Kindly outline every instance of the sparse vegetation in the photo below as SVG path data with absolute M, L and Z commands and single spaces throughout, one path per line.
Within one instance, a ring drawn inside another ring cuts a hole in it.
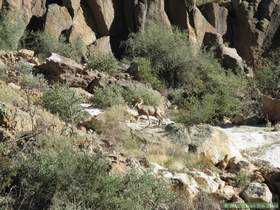
M 24 32 L 25 28 L 24 23 L 19 14 L 17 14 L 13 12 L 8 12 L 5 10 L 1 10 L 0 13 L 0 49 L 7 50 L 16 50 L 18 47 L 20 39 L 22 36 Z M 21 12 L 23 11 L 19 11 L 17 12 Z
M 241 77 L 225 71 L 218 62 L 214 59 L 212 55 L 203 51 L 196 51 L 186 43 L 185 34 L 174 28 L 173 32 L 160 26 L 152 26 L 146 30 L 146 32 L 133 35 L 127 42 L 127 56 L 132 59 L 136 57 L 143 57 L 150 60 L 152 69 L 158 79 L 165 82 L 166 86 L 174 89 L 176 97 L 173 101 L 179 108 L 178 114 L 175 118 L 179 121 L 187 124 L 202 123 L 215 123 L 220 120 L 224 116 L 232 117 L 240 112 L 241 100 L 238 96 L 243 90 L 247 83 Z M 171 91 L 171 96 L 175 95 Z
M 51 112 L 59 115 L 61 119 L 67 122 L 74 123 L 78 122 L 83 119 L 86 115 L 84 111 L 82 109 L 80 105 L 81 101 L 82 102 L 80 98 L 75 95 L 75 92 L 70 89 L 68 85 L 65 84 L 63 85 L 56 84 L 48 90 L 44 92 L 42 100 L 45 107 L 46 108 Z
M 45 57 L 49 56 L 52 53 L 56 53 L 63 56 L 74 59 L 74 60 L 79 61 L 80 61 L 82 56 L 84 56 L 86 49 L 82 41 L 78 40 L 73 41 L 72 43 L 68 43 L 64 37 L 63 39 L 63 37 L 58 40 L 45 32 L 29 32 L 31 33 L 26 33 L 24 38 L 23 39 L 23 47 L 34 50 L 37 53 Z
M 45 134 L 41 134 L 35 138 L 39 147 L 34 148 L 33 152 L 26 154 L 20 152 L 12 154 L 16 163 L 11 172 L 9 162 L 4 166 L 0 160 L 3 171 L 7 171 L 11 174 L 10 179 L 5 181 L 7 187 L 11 188 L 14 201 L 13 206 L 17 209 L 74 209 L 109 209 L 113 210 L 118 209 L 124 210 L 135 209 L 139 210 L 150 209 L 156 209 L 161 205 L 171 205 L 175 198 L 164 181 L 157 179 L 150 175 L 131 172 L 124 176 L 118 176 L 110 174 L 110 168 L 108 163 L 104 157 L 98 153 L 94 156 L 90 156 L 74 147 L 73 146 L 73 139 L 58 135 Z M 0 194 L 5 196 L 5 191 Z M 23 160 L 22 155 L 26 156 Z
M 101 55 L 96 55 L 89 58 L 89 65 L 92 69 L 100 71 L 109 73 L 110 74 L 116 73 L 118 69 L 118 62 L 114 56 L 110 54 L 99 54 Z
M 105 108 L 110 107 L 114 105 L 117 105 L 124 104 L 124 100 L 122 96 L 122 88 L 116 85 L 112 84 L 110 85 L 105 86 L 107 87 L 96 87 L 94 90 L 94 96 L 92 100 L 93 103 L 96 107 L 101 108 Z

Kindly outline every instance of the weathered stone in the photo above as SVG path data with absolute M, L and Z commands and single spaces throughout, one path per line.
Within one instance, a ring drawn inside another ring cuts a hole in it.
M 90 55 L 94 55 L 107 54 L 112 54 L 112 51 L 110 43 L 110 38 L 111 37 L 107 36 L 105 37 L 104 37 L 97 39 L 95 43 L 92 45 L 90 45 L 89 50 Z
M 125 21 L 129 32 L 131 32 L 144 31 L 147 26 L 155 24 L 160 24 L 169 28 L 171 28 L 171 25 L 168 18 L 167 14 L 165 13 L 165 9 L 164 0 L 152 0 L 148 2 L 149 1 L 143 0 L 138 0 L 136 1 L 126 1 L 124 2 L 125 16 Z
M 87 4 L 88 4 L 94 18 L 95 19 L 96 27 L 98 34 L 102 36 L 106 36 L 110 35 L 110 29 L 114 19 L 114 8 L 113 1 L 111 0 L 86 0 Z
M 63 0 L 63 5 L 69 10 L 72 17 L 76 15 L 77 11 L 81 8 L 80 7 L 81 0 Z
M 69 38 L 70 42 L 81 40 L 85 45 L 89 45 L 95 42 L 96 41 L 96 37 L 94 32 L 92 30 L 87 24 L 85 20 L 84 14 L 82 8 L 81 8 L 77 10 L 73 19 L 73 25 L 71 29 L 70 37 Z
M 86 89 L 90 83 L 96 76 L 96 74 L 89 70 L 84 69 L 83 66 L 68 58 L 61 56 L 57 54 L 53 53 L 49 58 L 47 58 L 45 63 L 37 67 L 38 69 L 37 71 L 42 74 L 46 76 L 44 77 L 51 82 L 67 82 L 70 86 L 75 87 L 80 87 Z
M 226 134 L 221 130 L 217 128 L 207 125 L 203 125 L 199 126 L 194 126 L 189 128 L 189 132 L 192 144 L 192 146 L 196 148 L 195 151 L 198 154 L 200 154 L 205 158 L 210 160 L 215 164 L 221 160 L 222 160 L 227 154 L 229 158 L 236 156 L 237 157 L 241 157 L 240 153 L 236 150 L 234 148 L 232 144 Z
M 52 4 L 48 6 L 48 12 L 46 18 L 45 28 L 45 32 L 57 39 L 58 39 L 63 31 L 68 30 L 69 30 L 72 25 L 72 19 L 66 7 L 62 7 L 56 4 Z
M 236 50 L 237 49 L 227 47 L 224 45 L 222 36 L 219 34 L 215 32 L 206 32 L 204 37 L 203 44 L 207 49 L 211 49 L 214 51 L 215 55 L 219 60 L 225 69 L 237 69 L 244 70 L 244 66 L 245 66 L 243 59 L 239 56 Z
M 216 29 L 217 33 L 221 34 L 222 35 L 226 34 L 227 31 L 228 11 L 225 7 L 220 6 L 217 2 L 211 2 L 203 5 L 200 8 L 201 11 L 204 16 L 212 26 Z
M 30 1 L 22 0 L 6 0 L 5 3 L 9 10 L 15 10 L 20 14 L 16 14 L 22 16 L 23 19 L 26 24 L 28 24 L 32 16 L 41 17 L 45 14 L 46 10 L 45 4 L 46 6 L 46 0 L 28 0 Z
M 272 194 L 266 184 L 253 182 L 254 183 L 250 183 L 248 187 L 241 193 L 241 197 L 247 202 L 265 202 L 269 203 L 272 202 Z
M 206 32 L 216 32 L 215 28 L 209 23 L 208 22 L 197 7 L 195 7 L 192 11 L 191 16 L 192 14 L 193 22 L 193 27 L 195 31 L 197 44 L 198 47 L 202 46 L 202 45 L 204 38 Z
M 234 17 L 232 23 L 233 37 L 233 45 L 237 50 L 238 52 L 247 63 L 251 65 L 258 64 L 258 60 L 262 53 L 271 48 L 272 43 L 273 39 L 277 36 L 277 31 L 280 25 L 280 5 L 279 1 L 260 0 L 258 1 L 254 1 L 254 4 L 250 3 L 246 1 L 233 1 L 233 11 Z

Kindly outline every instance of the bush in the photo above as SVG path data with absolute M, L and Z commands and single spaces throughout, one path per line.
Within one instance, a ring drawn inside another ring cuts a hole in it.
M 134 105 L 135 99 L 140 98 L 143 100 L 144 104 L 149 105 L 154 105 L 154 106 L 158 105 L 162 102 L 161 98 L 162 99 L 161 95 L 157 92 L 146 86 L 140 83 L 131 83 L 124 88 L 122 93 L 125 100 L 129 105 Z
M 171 94 L 170 100 L 178 106 L 179 110 L 176 115 L 177 121 L 183 122 L 188 124 L 197 123 L 214 123 L 222 119 L 223 116 L 231 117 L 239 113 L 241 108 L 241 101 L 238 96 L 242 93 L 246 83 L 241 76 L 232 74 L 230 71 L 226 72 L 210 53 L 203 51 L 194 50 L 186 41 L 185 34 L 175 28 L 173 32 L 165 28 L 158 26 L 153 26 L 147 29 L 145 33 L 138 33 L 131 36 L 126 44 L 128 58 L 143 57 L 150 60 L 153 73 L 159 79 L 164 81 L 168 88 L 173 88 L 175 92 Z
M 86 115 L 84 111 L 82 109 L 80 104 L 82 103 L 82 102 L 80 98 L 76 96 L 74 91 L 70 89 L 68 85 L 59 85 L 57 84 L 48 90 L 44 92 L 42 100 L 45 107 L 51 112 L 55 114 L 59 114 L 60 118 L 66 122 L 75 123 L 83 119 Z
M 119 105 L 124 104 L 126 103 L 130 105 L 134 105 L 135 99 L 139 98 L 143 99 L 144 103 L 144 104 L 151 105 L 158 105 L 162 102 L 161 99 L 162 99 L 161 95 L 157 92 L 145 86 L 140 83 L 132 83 L 123 87 L 114 84 L 108 85 L 105 87 L 98 87 L 94 89 L 94 96 L 92 100 L 93 105 L 99 108 L 106 108 L 111 107 L 114 105 Z
M 100 87 L 96 87 L 94 90 L 94 96 L 92 100 L 93 105 L 99 108 L 106 108 L 110 107 L 114 105 L 118 105 L 123 104 L 125 103 L 123 98 L 122 93 L 123 91 L 121 87 L 111 84 L 113 85 L 108 85 L 105 87 L 104 88 Z
M 109 73 L 110 74 L 116 73 L 118 69 L 118 62 L 113 55 L 107 54 L 109 55 L 105 54 L 107 55 L 100 54 L 102 55 L 97 55 L 90 57 L 89 61 L 89 65 L 92 69 L 100 71 Z
M 49 56 L 52 53 L 56 53 L 63 56 L 76 60 L 78 62 L 80 61 L 86 50 L 84 45 L 82 41 L 78 39 L 74 41 L 71 43 L 67 43 L 65 38 L 63 37 L 58 40 L 45 32 L 29 32 L 31 33 L 26 33 L 24 38 L 23 39 L 23 47 L 26 48 L 31 49 L 38 53 L 43 55 L 45 57 Z
M 280 98 L 280 81 L 279 83 L 280 75 L 280 65 L 270 65 L 272 66 L 264 67 L 264 68 L 259 70 L 256 72 L 257 84 L 260 90 L 265 94 L 270 95 L 277 98 Z
M 68 138 L 61 136 L 55 136 L 41 135 L 37 140 L 41 144 L 40 148 L 30 155 L 24 161 L 22 160 L 19 165 L 19 185 L 20 193 L 17 198 L 18 203 L 17 207 L 21 206 L 22 209 L 92 209 L 100 210 L 105 209 L 111 210 L 120 209 L 126 210 L 133 209 L 139 210 L 150 209 L 156 209 L 162 204 L 170 204 L 174 198 L 172 194 L 169 190 L 166 183 L 147 174 L 141 175 L 134 173 L 129 173 L 123 177 L 110 174 L 110 167 L 107 161 L 99 153 L 94 156 L 90 156 L 73 148 L 71 142 Z
M 139 71 L 136 76 L 138 80 L 144 83 L 149 84 L 155 89 L 160 90 L 164 89 L 164 85 L 163 82 L 160 81 L 152 70 L 151 62 L 147 59 L 146 58 L 136 57 L 138 58 L 134 58 L 132 62 L 133 63 L 137 64 L 139 67 Z
M 3 10 L 1 11 L 0 12 L 0 49 L 9 50 L 16 50 L 18 47 L 19 42 L 24 32 L 25 28 L 23 20 L 19 17 L 21 16 L 17 14 L 14 13 L 16 12 L 8 12 L 4 10 Z

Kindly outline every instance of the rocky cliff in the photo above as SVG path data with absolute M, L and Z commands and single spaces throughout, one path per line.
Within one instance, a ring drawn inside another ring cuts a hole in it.
M 269 51 L 280 43 L 280 4 L 278 0 L 266 0 L 240 1 L 236 0 L 220 2 L 210 2 L 197 7 L 195 2 L 191 0 L 187 1 L 183 0 L 137 0 L 133 1 L 125 0 L 120 1 L 110 0 L 34 0 L 30 1 L 18 0 L 0 0 L 0 8 L 6 8 L 10 10 L 17 10 L 21 14 L 26 26 L 26 30 L 37 30 L 42 29 L 57 38 L 63 34 L 67 36 L 67 40 L 71 41 L 80 38 L 86 46 L 94 52 L 99 48 L 108 50 L 110 47 L 116 55 L 120 56 L 121 52 L 120 47 L 120 42 L 126 39 L 130 33 L 135 32 L 142 31 L 151 24 L 161 24 L 167 27 L 176 26 L 185 31 L 187 39 L 195 46 L 200 47 L 204 44 L 208 46 L 215 45 L 218 50 L 217 56 L 222 58 L 225 67 L 243 67 L 242 59 L 251 66 L 257 65 L 259 57 L 268 53 Z M 222 44 L 226 42 L 228 46 Z

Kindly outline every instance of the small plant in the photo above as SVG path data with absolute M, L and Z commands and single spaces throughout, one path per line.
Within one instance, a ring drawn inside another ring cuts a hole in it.
M 114 56 L 109 54 L 99 54 L 101 55 L 97 55 L 90 57 L 89 61 L 89 65 L 92 69 L 100 71 L 109 73 L 110 74 L 116 73 L 118 69 L 118 62 Z
M 124 99 L 122 95 L 122 88 L 117 85 L 112 84 L 107 86 L 103 88 L 97 86 L 94 90 L 94 96 L 92 100 L 93 105 L 94 105 L 99 108 L 106 108 L 110 107 L 114 105 L 118 105 L 123 104 L 125 103 Z
M 0 14 L 0 49 L 9 50 L 15 50 L 18 48 L 19 42 L 24 32 L 25 28 L 23 20 L 21 19 L 19 15 L 14 12 L 9 12 L 1 9 Z
M 85 118 L 86 115 L 82 109 L 80 104 L 82 103 L 81 99 L 75 95 L 75 92 L 70 89 L 68 85 L 61 85 L 57 84 L 50 88 L 49 90 L 45 91 L 42 98 L 44 106 L 51 112 L 55 114 L 59 114 L 60 118 L 66 122 L 75 123 Z
M 239 171 L 241 172 L 238 172 L 236 176 L 235 183 L 237 187 L 243 187 L 247 186 L 250 182 L 250 176 L 248 172 L 244 171 Z

